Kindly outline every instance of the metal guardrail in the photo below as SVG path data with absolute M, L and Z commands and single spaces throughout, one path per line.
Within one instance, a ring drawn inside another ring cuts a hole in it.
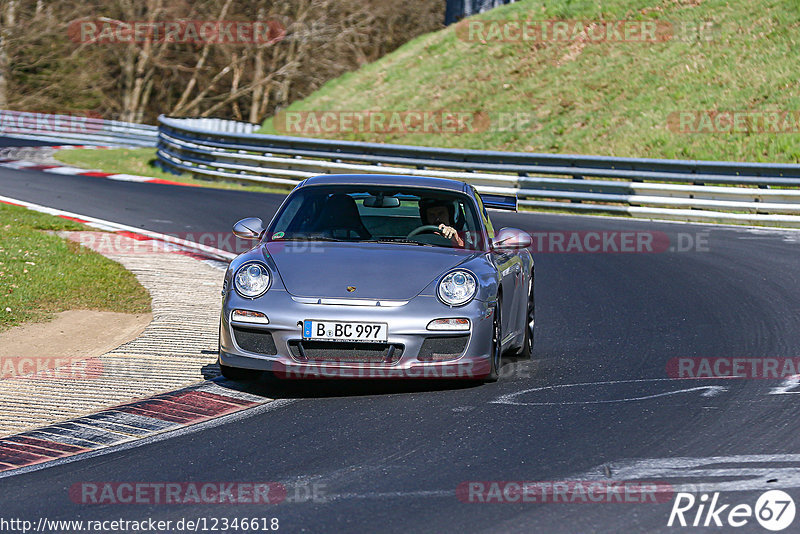
M 151 147 L 156 145 L 158 130 L 156 126 L 81 116 L 0 110 L 0 135 L 18 138 L 69 144 L 108 145 Z
M 162 167 L 173 172 L 187 172 L 204 178 L 287 186 L 292 186 L 307 177 L 327 173 L 358 173 L 409 174 L 457 179 L 473 184 L 480 191 L 518 195 L 522 206 L 581 212 L 623 213 L 641 217 L 694 221 L 724 220 L 754 224 L 768 223 L 800 227 L 800 165 L 789 164 L 667 160 L 462 150 L 253 134 L 258 125 L 219 119 L 190 119 L 161 116 L 159 120 L 158 157 Z

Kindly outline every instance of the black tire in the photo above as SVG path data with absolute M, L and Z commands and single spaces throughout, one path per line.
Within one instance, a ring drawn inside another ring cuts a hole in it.
M 529 359 L 532 354 L 534 336 L 535 318 L 534 284 L 533 271 L 532 271 L 529 283 L 529 288 L 527 298 L 525 325 L 524 324 L 525 335 L 522 347 L 516 352 L 516 355 L 524 359 Z
M 260 375 L 260 371 L 255 370 L 231 367 L 218 362 L 221 373 L 227 379 L 239 381 L 252 381 L 257 379 Z
M 499 374 L 502 363 L 502 353 L 501 338 L 502 334 L 501 309 L 501 300 L 498 298 L 493 315 L 493 324 L 492 341 L 490 357 L 490 371 L 484 382 L 496 382 L 499 378 Z

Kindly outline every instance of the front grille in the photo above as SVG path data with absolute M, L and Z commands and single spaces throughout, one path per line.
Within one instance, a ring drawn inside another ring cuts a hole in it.
M 235 340 L 237 345 L 246 351 L 267 355 L 276 355 L 277 351 L 272 334 L 268 331 L 257 329 L 247 328 L 243 328 L 239 326 L 233 326 L 232 328 Z
M 418 356 L 418 360 L 423 361 L 443 361 L 456 359 L 463 353 L 467 345 L 469 338 L 469 334 L 464 335 L 446 336 L 431 336 L 426 338 L 423 343 Z
M 380 343 L 372 343 L 337 341 L 306 341 L 294 341 L 289 343 L 289 348 L 294 359 L 304 362 L 326 362 L 388 364 L 397 362 L 402 355 L 403 345 Z

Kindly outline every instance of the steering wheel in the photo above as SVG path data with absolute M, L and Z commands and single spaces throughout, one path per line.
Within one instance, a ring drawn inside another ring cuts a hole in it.
M 406 239 L 410 239 L 412 237 L 424 232 L 439 232 L 440 230 L 439 226 L 433 225 L 423 225 L 418 227 L 412 231 L 407 235 Z

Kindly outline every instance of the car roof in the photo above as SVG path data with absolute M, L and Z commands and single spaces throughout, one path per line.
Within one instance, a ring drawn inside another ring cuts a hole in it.
M 301 187 L 321 185 L 383 185 L 425 188 L 465 192 L 469 190 L 464 182 L 442 178 L 424 177 L 408 175 L 351 174 L 328 174 L 311 177 L 301 183 Z

